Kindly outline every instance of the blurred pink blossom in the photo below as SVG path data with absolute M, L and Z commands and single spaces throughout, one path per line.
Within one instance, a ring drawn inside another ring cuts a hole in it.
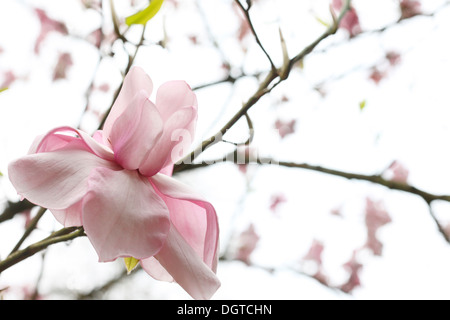
M 54 70 L 53 77 L 53 81 L 55 81 L 61 79 L 66 79 L 68 70 L 73 64 L 73 62 L 72 57 L 70 53 L 60 53 Z
M 281 138 L 285 138 L 286 136 L 291 134 L 295 132 L 296 120 L 294 119 L 288 121 L 284 121 L 279 119 L 275 121 L 274 128 L 277 130 Z
M 343 18 L 340 23 L 339 27 L 348 31 L 348 32 L 351 38 L 362 32 L 362 30 L 360 24 L 358 15 L 355 9 L 354 9 L 352 5 L 349 10 Z M 336 11 L 340 11 L 342 8 L 343 4 L 342 0 L 333 0 L 332 2 L 332 6 Z
M 385 173 L 388 175 L 388 179 L 392 181 L 403 183 L 407 184 L 409 173 L 409 171 L 401 162 L 394 160 L 388 168 Z
M 257 246 L 260 239 L 260 236 L 256 232 L 253 224 L 250 224 L 249 227 L 240 234 L 238 240 L 238 246 L 235 255 L 235 259 L 243 262 L 248 265 L 251 265 L 250 257 L 253 252 Z
M 9 88 L 18 78 L 12 70 L 9 70 L 4 73 L 4 79 L 0 86 L 0 89 L 7 88 Z
M 278 209 L 281 204 L 287 202 L 287 198 L 282 194 L 274 194 L 276 195 L 272 195 L 270 201 L 270 210 L 274 213 L 276 213 Z
M 363 266 L 357 259 L 357 251 L 355 250 L 352 255 L 351 259 L 342 266 L 350 273 L 348 280 L 347 281 L 347 282 L 340 286 L 340 290 L 347 293 L 351 293 L 354 289 L 362 285 L 361 284 L 361 283 L 359 274 Z
M 413 17 L 422 13 L 421 8 L 421 4 L 419 1 L 413 0 L 402 0 L 400 1 L 401 19 L 407 19 Z
M 386 58 L 391 66 L 395 66 L 398 65 L 401 61 L 401 56 L 398 52 L 392 51 L 390 51 L 386 53 Z
M 37 55 L 40 51 L 40 47 L 43 42 L 47 37 L 50 32 L 58 32 L 64 35 L 68 34 L 67 28 L 64 23 L 58 21 L 50 18 L 48 16 L 44 10 L 37 8 L 34 10 L 38 17 L 40 22 L 41 28 L 40 32 L 36 41 L 34 50 Z
M 314 262 L 319 266 L 323 265 L 322 264 L 322 255 L 324 248 L 324 246 L 322 242 L 315 239 L 314 239 L 308 252 L 307 253 L 303 258 L 303 260 L 315 261 Z
M 392 221 L 382 202 L 378 201 L 374 201 L 369 198 L 366 199 L 365 218 L 365 222 L 367 230 L 367 236 L 366 247 L 372 251 L 374 255 L 380 256 L 382 253 L 383 244 L 379 240 L 377 237 L 377 233 L 378 229 L 388 224 Z
M 372 69 L 369 77 L 375 84 L 379 84 L 381 81 L 381 80 L 385 78 L 387 74 L 386 72 L 380 70 L 379 68 L 375 67 L 373 68 Z

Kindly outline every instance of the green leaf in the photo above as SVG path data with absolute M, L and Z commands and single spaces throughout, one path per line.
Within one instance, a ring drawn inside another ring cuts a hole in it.
M 359 105 L 361 111 L 364 110 L 365 106 L 366 107 L 367 102 L 368 101 L 364 100 L 360 102 Z
M 161 7 L 164 0 L 151 0 L 149 6 L 133 15 L 127 17 L 125 21 L 128 26 L 130 26 L 134 24 L 140 24 L 144 25 L 158 13 Z
M 317 16 L 315 16 L 315 18 L 319 23 L 328 28 L 328 27 L 331 25 Z
M 9 88 L 0 88 L 0 93 L 7 90 Z
M 127 270 L 128 275 L 129 274 L 135 269 L 139 262 L 139 260 L 132 257 L 126 257 L 128 258 L 124 258 L 125 265 Z

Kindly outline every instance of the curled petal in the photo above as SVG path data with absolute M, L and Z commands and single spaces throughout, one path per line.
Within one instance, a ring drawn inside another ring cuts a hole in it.
M 116 100 L 115 101 L 110 113 L 107 118 L 104 125 L 103 132 L 104 144 L 108 146 L 108 138 L 109 138 L 114 124 L 117 118 L 125 111 L 129 104 L 134 98 L 136 94 L 143 90 L 147 93 L 147 99 L 151 95 L 153 88 L 153 84 L 149 76 L 145 72 L 144 70 L 138 67 L 132 67 L 125 77 L 123 83 L 123 85 Z
M 140 91 L 133 99 L 126 110 L 117 118 L 112 128 L 110 136 L 110 141 L 113 148 L 116 161 L 126 169 L 131 170 L 136 170 L 146 158 L 149 152 L 158 141 L 163 131 L 163 124 L 158 111 L 154 105 L 148 99 L 145 91 Z
M 161 114 L 162 118 L 166 121 L 176 112 L 181 109 L 185 107 L 193 107 L 197 113 L 197 108 L 198 104 L 197 99 L 195 94 L 187 83 L 183 81 L 169 81 L 159 87 L 157 94 L 156 101 L 156 105 Z
M 58 222 L 59 222 L 67 228 L 70 227 L 76 227 L 81 226 L 83 225 L 82 220 L 82 200 L 80 200 L 66 209 L 65 210 L 61 210 L 51 209 L 51 211 L 54 216 Z
M 57 150 L 59 151 L 41 153 L 28 155 L 10 163 L 8 168 L 9 174 L 9 178 L 19 194 L 33 203 L 51 209 L 65 209 L 79 201 L 87 192 L 87 182 L 90 174 L 93 169 L 99 167 L 104 167 L 113 169 L 117 169 L 117 165 L 106 160 L 102 159 L 91 153 L 83 150 Z
M 169 213 L 166 205 L 153 189 L 147 179 L 143 179 L 136 171 L 123 170 L 115 171 L 105 168 L 97 168 L 91 175 L 89 181 L 89 190 L 83 201 L 83 223 L 86 233 L 98 254 L 100 262 L 112 261 L 119 257 L 133 257 L 137 259 L 143 259 L 154 255 L 160 250 L 164 243 L 170 226 Z
M 60 127 L 52 130 L 45 135 L 37 138 L 32 145 L 28 153 L 35 153 L 50 152 L 60 150 L 84 150 L 92 153 L 103 159 L 110 161 L 114 161 L 114 155 L 112 150 L 100 143 L 83 131 L 74 129 L 70 127 Z
M 194 193 L 191 188 L 172 178 L 162 174 L 157 174 L 149 179 L 164 200 L 170 211 L 171 221 L 176 227 L 178 231 L 185 240 L 203 261 L 207 265 L 216 273 L 218 258 L 219 234 L 218 219 L 214 207 L 200 196 Z
M 160 281 L 173 282 L 174 280 L 172 276 L 168 272 L 160 263 L 155 257 L 152 257 L 141 260 L 140 263 L 141 265 L 146 272 L 155 279 Z
M 220 282 L 215 274 L 201 259 L 178 231 L 176 227 L 172 225 L 170 228 L 169 233 L 164 245 L 161 249 L 155 256 L 161 265 L 173 278 L 181 287 L 195 299 L 209 299 L 217 290 L 220 286 Z M 145 260 L 140 262 L 144 270 L 152 267 L 152 261 L 150 260 L 148 265 Z
M 149 152 L 146 159 L 139 168 L 139 171 L 146 176 L 151 176 L 157 173 L 165 167 L 171 165 L 181 157 L 184 149 L 188 149 L 190 147 L 192 139 L 190 132 L 184 128 L 189 126 L 196 114 L 194 107 L 186 107 L 177 111 L 168 119 L 164 125 L 164 130 L 159 140 Z M 179 145 L 181 150 L 177 150 Z M 174 155 L 174 150 L 177 151 Z

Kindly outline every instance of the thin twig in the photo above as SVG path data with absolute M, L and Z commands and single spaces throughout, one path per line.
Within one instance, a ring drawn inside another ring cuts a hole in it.
M 61 235 L 62 230 L 58 231 L 54 233 L 48 237 L 25 248 L 21 250 L 16 251 L 0 262 L 0 273 L 1 273 L 10 267 L 24 260 L 45 249 L 49 246 L 57 243 L 69 241 L 74 239 L 78 237 L 85 236 L 84 230 L 81 226 L 70 233 Z M 71 227 L 69 230 L 73 230 Z
M 347 0 L 338 18 L 334 19 L 334 24 L 327 29 L 322 35 L 296 55 L 293 59 L 284 62 L 286 63 L 280 69 L 272 68 L 265 78 L 260 84 L 257 90 L 231 119 L 215 134 L 208 139 L 205 140 L 189 154 L 184 157 L 181 161 L 183 163 L 192 163 L 194 159 L 208 148 L 221 141 L 224 134 L 242 117 L 263 97 L 288 78 L 291 70 L 297 62 L 301 60 L 307 55 L 312 52 L 317 45 L 325 39 L 336 33 L 340 22 L 350 7 L 350 0 Z M 236 0 L 241 7 L 243 7 L 240 2 Z M 282 70 L 284 72 L 281 74 L 280 70 Z M 277 78 L 279 80 L 274 83 Z
M 248 23 L 251 30 L 258 45 L 263 52 L 267 58 L 271 66 L 272 70 L 276 70 L 277 69 L 272 59 L 262 44 L 256 31 L 250 16 L 250 10 L 251 6 L 249 4 L 247 8 L 245 8 L 239 0 L 235 0 L 235 2 L 240 8 L 244 14 L 246 18 L 247 23 Z
M 10 254 L 11 254 L 18 250 L 23 243 L 28 237 L 36 227 L 39 221 L 43 216 L 47 210 L 47 209 L 41 207 L 34 218 L 31 220 L 26 229 L 23 235 L 13 249 Z
M 380 185 L 388 188 L 413 194 L 419 196 L 428 203 L 439 200 L 450 202 L 450 195 L 443 195 L 433 194 L 407 184 L 385 179 L 379 174 L 369 175 L 347 172 L 305 163 L 299 163 L 280 161 L 270 158 L 242 159 L 244 157 L 239 157 L 236 151 L 233 153 L 229 154 L 222 158 L 210 161 L 194 164 L 189 164 L 181 163 L 174 166 L 174 173 L 178 173 L 182 171 L 210 166 L 218 163 L 231 162 L 238 164 L 276 165 L 284 167 L 304 169 L 344 178 L 351 180 L 356 180 L 365 181 Z
M 124 71 L 123 76 L 124 78 L 133 65 L 139 50 L 144 43 L 145 39 L 145 35 L 146 25 L 144 25 L 139 43 L 137 44 L 134 52 L 133 55 L 129 55 L 128 63 Z M 98 129 L 99 129 L 103 128 L 105 122 L 118 96 L 123 85 L 123 79 L 122 81 L 115 93 L 110 106 L 107 111 L 104 115 L 98 127 Z

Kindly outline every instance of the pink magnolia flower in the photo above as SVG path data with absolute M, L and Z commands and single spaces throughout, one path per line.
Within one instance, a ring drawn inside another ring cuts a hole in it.
M 162 85 L 158 90 L 155 105 L 149 99 L 153 86 L 150 78 L 139 67 L 133 67 L 127 75 L 119 95 L 106 121 L 102 131 L 97 131 L 92 137 L 82 131 L 66 127 L 57 128 L 36 139 L 27 155 L 9 164 L 9 177 L 17 192 L 31 202 L 49 209 L 65 227 L 82 226 L 99 257 L 100 262 L 112 261 L 120 257 L 133 257 L 138 260 L 145 271 L 158 280 L 174 281 L 181 285 L 194 299 L 209 299 L 220 285 L 215 274 L 218 260 L 218 221 L 214 207 L 187 186 L 170 177 L 174 161 L 173 157 L 180 145 L 173 137 L 184 132 L 193 135 L 197 117 L 197 98 L 188 85 L 182 81 L 172 81 Z

